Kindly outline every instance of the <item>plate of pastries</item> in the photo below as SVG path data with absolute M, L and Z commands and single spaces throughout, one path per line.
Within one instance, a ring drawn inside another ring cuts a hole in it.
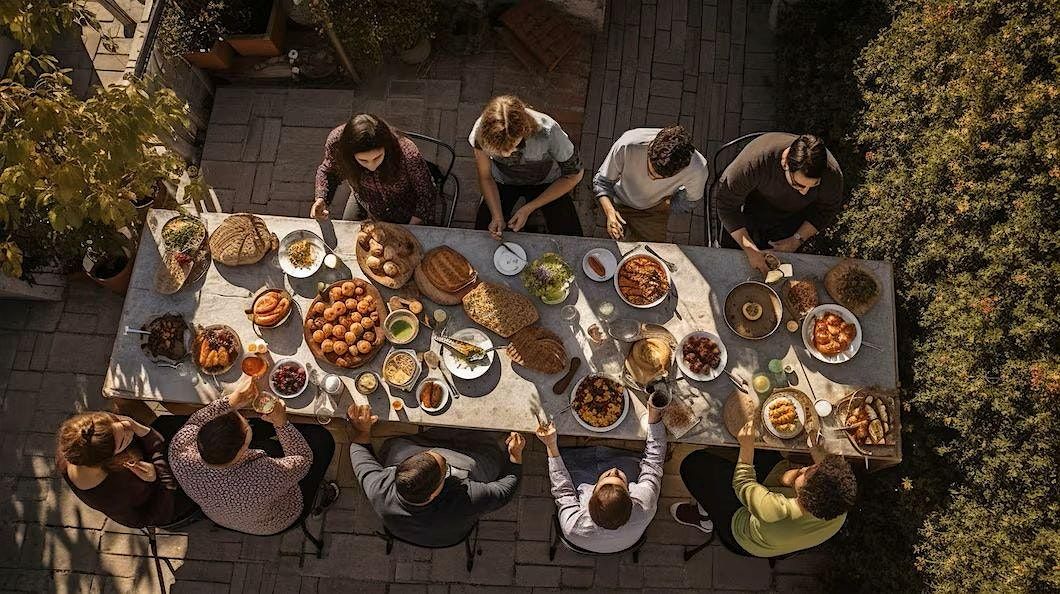
M 392 289 L 398 289 L 405 285 L 413 275 L 422 258 L 422 248 L 417 238 L 401 225 L 373 221 L 362 224 L 356 236 L 355 253 L 358 264 L 366 276 L 383 286 Z
M 844 307 L 836 304 L 827 304 L 816 307 L 808 312 L 803 321 L 802 331 L 804 343 L 808 351 L 816 358 L 824 362 L 836 364 L 845 362 L 854 357 L 860 348 L 862 341 L 862 332 L 859 321 L 854 314 Z
M 384 303 L 377 289 L 365 280 L 355 278 L 336 282 L 326 288 L 313 300 L 307 311 L 304 324 L 305 339 L 315 357 L 342 368 L 356 368 L 370 361 L 384 343 L 385 339 L 381 322 L 384 316 Z
M 242 346 L 237 333 L 229 326 L 220 324 L 198 328 L 193 343 L 193 349 L 195 360 L 199 368 L 203 373 L 214 376 L 226 373 L 242 355 Z
M 805 412 L 801 404 L 797 399 L 782 393 L 774 393 L 763 402 L 762 409 L 763 424 L 768 431 L 775 436 L 782 439 L 790 439 L 801 433 L 805 425 Z

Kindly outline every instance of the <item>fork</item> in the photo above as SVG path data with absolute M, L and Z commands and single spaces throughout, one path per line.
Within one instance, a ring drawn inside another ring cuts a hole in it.
M 645 250 L 652 254 L 665 264 L 668 269 L 671 273 L 677 273 L 678 268 L 675 264 L 669 261 L 664 258 L 655 250 L 648 244 L 645 244 Z

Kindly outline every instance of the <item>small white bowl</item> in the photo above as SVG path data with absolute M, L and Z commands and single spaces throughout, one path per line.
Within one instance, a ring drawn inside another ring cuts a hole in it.
M 444 382 L 437 379 L 428 377 L 420 382 L 416 390 L 416 396 L 417 402 L 422 410 L 429 413 L 435 413 L 446 407 L 451 398 L 450 390 Z M 440 386 L 442 393 L 441 399 L 437 407 L 428 407 L 422 403 L 421 396 L 428 383 L 434 383 Z
M 302 362 L 292 358 L 285 358 L 276 362 L 272 369 L 269 372 L 269 384 L 273 393 L 284 399 L 292 399 L 301 395 L 305 390 L 309 383 L 308 371 L 306 367 Z M 275 374 L 282 367 L 294 364 L 305 373 L 305 380 L 301 388 L 296 392 L 292 394 L 286 394 L 279 390 L 274 380 Z

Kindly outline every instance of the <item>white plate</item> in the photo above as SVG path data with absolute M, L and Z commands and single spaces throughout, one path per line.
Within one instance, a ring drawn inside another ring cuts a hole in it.
M 824 304 L 816 307 L 809 311 L 803 320 L 802 333 L 804 345 L 811 355 L 821 361 L 832 364 L 842 363 L 850 360 L 856 355 L 862 345 L 862 329 L 856 316 L 845 307 L 835 304 Z M 830 312 L 838 313 L 846 322 L 854 324 L 856 332 L 855 338 L 845 350 L 835 355 L 825 355 L 819 352 L 813 345 L 813 328 L 816 318 Z
M 301 362 L 292 358 L 285 358 L 277 361 L 269 372 L 269 385 L 273 393 L 283 399 L 291 399 L 296 398 L 304 392 L 309 383 L 308 371 L 305 365 Z M 273 377 L 280 367 L 289 364 L 294 364 L 301 368 L 305 375 L 305 381 L 301 389 L 295 393 L 287 395 L 278 390 Z
M 659 298 L 653 302 L 643 305 L 637 305 L 629 302 L 619 288 L 619 278 L 617 273 L 627 261 L 636 257 L 646 257 L 651 259 L 658 263 L 666 277 L 670 290 L 673 290 L 672 286 L 673 280 L 666 266 L 656 257 L 648 253 L 641 252 L 634 250 L 620 261 L 617 266 L 613 278 L 613 283 L 618 296 L 627 304 L 635 308 L 646 309 L 654 307 L 658 305 L 668 298 L 669 293 L 664 294 Z
M 600 282 L 611 279 L 614 275 L 617 268 L 617 259 L 613 252 L 604 248 L 595 248 L 590 250 L 583 256 L 582 267 L 585 274 L 592 280 Z M 589 257 L 595 255 L 605 269 L 605 274 L 602 276 L 595 273 L 589 265 Z
M 291 277 L 298 278 L 307 278 L 318 271 L 327 253 L 323 241 L 318 235 L 308 230 L 296 230 L 289 233 L 281 240 L 278 253 L 278 259 L 282 270 Z M 288 250 L 291 244 L 302 239 L 309 240 L 314 247 L 314 261 L 308 268 L 297 268 L 291 262 L 288 256 Z
M 676 354 L 676 358 L 680 369 L 685 376 L 700 381 L 710 381 L 720 376 L 727 364 L 727 350 L 724 344 L 717 335 L 706 331 L 697 331 L 690 333 L 683 338 L 678 346 Z M 713 341 L 719 346 L 720 356 L 720 360 L 718 366 L 707 373 L 693 373 L 684 359 L 683 352 L 684 347 L 688 340 L 694 337 L 706 337 Z
M 442 346 L 442 359 L 445 366 L 453 376 L 467 380 L 475 379 L 485 374 L 491 366 L 496 355 L 496 351 L 487 352 L 487 360 L 473 365 L 454 354 L 450 347 Z M 483 331 L 476 328 L 466 328 L 449 335 L 449 337 L 467 342 L 488 350 L 494 346 L 491 340 Z
M 496 269 L 503 274 L 509 276 L 513 276 L 519 274 L 527 264 L 527 258 L 525 250 L 521 246 L 509 241 L 505 243 L 509 249 L 519 255 L 520 259 L 515 256 L 503 246 L 498 246 L 493 256 L 493 262 Z
M 782 394 L 771 394 L 763 403 L 761 408 L 762 412 L 763 424 L 768 431 L 775 436 L 781 439 L 790 439 L 799 435 L 805 428 L 805 412 L 801 404 L 797 399 L 781 393 Z M 780 398 L 785 398 L 789 400 L 793 403 L 799 422 L 796 431 L 789 434 L 782 434 L 773 426 L 768 417 L 768 408 L 771 403 Z
M 584 428 L 590 431 L 599 433 L 608 432 L 621 424 L 628 414 L 630 407 L 630 394 L 628 388 L 623 386 L 623 410 L 616 422 L 606 427 L 598 427 L 591 425 L 582 419 L 573 406 L 571 407 L 570 411 L 575 420 Z M 590 373 L 577 381 L 571 391 L 569 403 L 573 403 L 576 394 L 579 388 L 584 381 L 597 375 Z
M 443 380 L 428 377 L 420 382 L 416 390 L 416 397 L 419 407 L 424 411 L 428 413 L 435 413 L 446 407 L 451 398 L 450 390 Z M 422 392 L 428 383 L 437 383 L 442 389 L 442 398 L 437 407 L 429 407 L 423 404 L 420 398 Z

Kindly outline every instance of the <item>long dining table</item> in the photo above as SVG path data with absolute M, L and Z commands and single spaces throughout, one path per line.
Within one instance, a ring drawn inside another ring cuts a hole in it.
M 571 401 L 570 389 L 557 395 L 552 388 L 562 374 L 548 375 L 515 365 L 501 349 L 484 376 L 473 380 L 453 379 L 461 395 L 438 413 L 424 412 L 413 393 L 390 388 L 385 382 L 369 397 L 355 390 L 355 378 L 363 369 L 379 372 L 389 344 L 360 369 L 344 369 L 316 359 L 305 342 L 301 323 L 319 284 L 355 277 L 366 278 L 356 262 L 355 237 L 361 223 L 259 215 L 280 239 L 294 230 L 311 230 L 320 236 L 340 260 L 334 269 L 323 267 L 310 278 L 296 279 L 283 273 L 274 250 L 256 264 L 234 267 L 212 263 L 205 274 L 170 296 L 155 291 L 154 277 L 161 262 L 161 227 L 176 211 L 152 210 L 147 215 L 103 390 L 105 397 L 199 406 L 224 394 L 240 378 L 239 364 L 221 376 L 203 376 L 190 361 L 176 368 L 154 364 L 143 353 L 139 335 L 120 332 L 124 327 L 140 328 L 157 315 L 179 312 L 190 325 L 226 324 L 236 331 L 244 344 L 258 336 L 266 341 L 273 358 L 294 358 L 340 376 L 345 386 L 334 405 L 333 417 L 342 418 L 349 403 L 369 404 L 382 421 L 480 430 L 534 432 L 543 418 L 553 416 L 559 435 L 629 440 L 645 439 L 646 407 L 644 396 L 630 398 L 631 408 L 621 424 L 606 433 L 588 431 L 565 409 Z M 612 281 L 594 282 L 582 270 L 582 257 L 591 248 L 605 248 L 617 256 L 645 245 L 607 239 L 506 232 L 505 241 L 522 246 L 530 260 L 546 252 L 559 252 L 576 272 L 569 297 L 560 305 L 546 305 L 531 296 L 540 315 L 539 324 L 561 336 L 568 354 L 584 360 L 573 381 L 593 371 L 611 374 L 620 373 L 629 345 L 609 338 L 598 344 L 589 337 L 586 329 L 598 319 L 594 305 L 605 299 L 615 305 L 615 317 L 662 325 L 679 340 L 692 331 L 706 330 L 719 336 L 727 349 L 727 370 L 748 381 L 773 358 L 793 367 L 792 381 L 799 390 L 834 403 L 864 385 L 893 391 L 897 386 L 896 324 L 892 266 L 884 261 L 856 260 L 879 279 L 882 290 L 878 303 L 859 319 L 866 345 L 846 363 L 828 364 L 810 356 L 799 333 L 780 328 L 767 338 L 752 341 L 739 337 L 724 323 L 724 301 L 731 287 L 757 276 L 739 250 L 657 243 L 647 244 L 677 268 L 671 275 L 676 297 L 650 309 L 632 308 L 621 300 Z M 737 446 L 736 439 L 725 426 L 722 407 L 736 388 L 725 374 L 707 383 L 684 379 L 676 384 L 679 397 L 691 407 L 698 421 L 692 429 L 672 441 L 709 446 Z M 446 244 L 463 254 L 477 270 L 480 280 L 504 285 L 526 295 L 520 277 L 503 275 L 494 267 L 494 253 L 500 245 L 485 231 L 408 225 L 424 251 Z M 895 446 L 872 448 L 868 456 L 856 450 L 840 430 L 836 414 L 823 418 L 821 433 L 826 449 L 881 467 L 901 461 L 900 404 L 895 396 Z M 263 287 L 282 287 L 292 294 L 296 307 L 289 320 L 275 329 L 259 329 L 244 315 L 254 294 Z M 807 254 L 780 254 L 781 260 L 792 265 L 795 277 L 821 279 L 840 259 Z M 312 387 L 286 403 L 289 413 L 316 417 L 322 397 Z M 449 332 L 474 325 L 460 306 L 438 306 L 424 299 L 425 311 L 446 310 Z M 761 447 L 783 451 L 806 451 L 806 435 L 790 440 L 759 438 Z M 408 347 L 423 353 L 434 345 L 430 330 L 424 328 Z M 205 212 L 201 217 L 211 233 L 229 215 Z M 578 316 L 570 322 L 560 318 L 563 304 L 574 305 Z M 483 329 L 497 347 L 506 344 L 504 338 Z M 401 292 L 378 286 L 384 299 Z M 397 411 L 391 401 L 401 398 L 404 405 Z M 424 375 L 440 373 L 423 366 Z M 822 301 L 830 301 L 822 286 Z

